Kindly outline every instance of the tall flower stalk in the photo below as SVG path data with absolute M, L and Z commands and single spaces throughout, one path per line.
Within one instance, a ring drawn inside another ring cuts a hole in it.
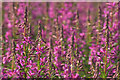
M 72 38 L 71 51 L 71 74 L 73 74 L 74 65 L 73 61 L 74 57 L 74 31 L 72 34 Z
M 105 70 L 105 75 L 107 75 L 107 57 L 109 45 L 109 14 L 107 14 L 106 25 L 106 46 L 105 59 L 105 69 L 104 72 Z
M 50 38 L 50 42 L 49 55 L 49 78 L 51 78 L 52 74 L 51 69 L 52 71 L 52 37 Z
M 24 23 L 24 31 L 23 36 L 24 34 L 24 40 L 27 36 L 27 32 L 28 24 L 28 9 L 26 5 L 25 10 Z M 24 55 L 27 57 L 28 53 L 27 55 L 26 49 L 27 45 L 26 47 L 26 43 L 24 43 Z M 26 79 L 27 75 L 27 71 L 26 66 L 24 70 L 25 70 L 25 76 L 24 76 Z M 25 60 L 25 66 L 26 64 L 27 59 L 26 57 Z
M 41 23 L 39 21 L 38 26 L 38 37 L 37 35 L 38 39 L 38 47 L 40 51 L 41 49 L 41 41 L 42 33 L 41 35 L 42 28 L 41 27 Z M 40 54 L 41 54 L 39 50 L 38 57 L 38 62 L 37 60 L 38 66 L 38 70 L 40 70 Z
M 118 2 L 118 28 L 119 32 L 118 30 L 119 34 L 118 43 L 119 47 L 118 52 L 118 64 L 117 62 L 118 66 L 118 80 L 120 77 L 120 2 Z
M 12 14 L 11 12 L 13 20 L 12 22 L 13 24 L 12 31 L 13 29 L 12 38 L 13 38 L 12 41 L 12 56 L 13 54 L 12 61 L 12 71 L 14 71 L 15 59 L 15 40 L 14 42 L 15 34 L 15 3 L 13 3 L 12 8 Z
M 90 26 L 91 28 L 90 16 L 90 9 L 88 9 L 88 13 L 87 26 L 87 34 L 86 32 L 87 36 L 87 43 L 88 45 L 91 41 L 91 36 L 90 31 L 91 33 L 91 29 Z

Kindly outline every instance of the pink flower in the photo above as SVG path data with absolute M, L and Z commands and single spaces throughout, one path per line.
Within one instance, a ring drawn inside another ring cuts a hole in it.
M 4 65 L 6 61 L 6 57 L 3 57 L 3 63 Z

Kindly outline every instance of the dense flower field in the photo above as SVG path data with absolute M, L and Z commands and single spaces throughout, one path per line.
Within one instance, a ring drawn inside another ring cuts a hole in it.
M 120 78 L 120 46 L 119 48 L 120 42 L 120 13 L 119 15 L 120 9 L 120 3 L 118 2 L 104 3 L 106 2 L 97 3 L 93 2 L 78 2 L 80 3 L 74 2 L 3 2 L 2 9 L 2 57 L 3 61 L 2 66 L 2 74 L 3 78 Z

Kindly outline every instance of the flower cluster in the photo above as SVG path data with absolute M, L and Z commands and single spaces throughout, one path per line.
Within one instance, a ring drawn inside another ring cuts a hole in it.
M 120 61 L 119 63 L 120 56 L 119 39 L 120 35 L 119 26 L 119 21 L 118 17 L 119 15 L 120 3 L 88 3 L 64 2 L 66 3 L 60 2 L 48 2 L 44 3 L 44 2 L 39 3 L 31 2 L 3 2 L 3 22 L 2 26 L 3 34 L 3 42 L 2 46 L 3 54 L 3 58 L 2 56 L 3 61 L 2 65 L 3 67 L 2 72 L 3 78 L 60 78 L 120 78 Z

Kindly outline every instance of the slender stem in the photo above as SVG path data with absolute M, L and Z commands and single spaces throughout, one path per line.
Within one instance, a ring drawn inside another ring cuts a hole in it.
M 118 79 L 120 79 L 120 1 L 118 3 L 118 30 L 119 34 L 118 43 L 119 48 L 118 51 L 118 59 L 117 57 L 118 61 L 117 59 L 118 63 L 119 61 L 118 66 Z
M 29 28 L 28 32 L 29 36 L 30 37 L 31 28 L 30 30 L 31 25 L 29 23 L 29 27 L 27 28 Z M 29 51 L 28 58 L 30 58 L 30 54 L 29 56 L 30 52 L 31 44 L 29 44 L 28 51 Z
M 23 33 L 24 37 L 27 37 L 27 31 L 26 31 L 28 24 L 28 10 L 26 5 L 25 10 L 24 23 L 24 35 Z M 24 55 L 27 56 L 26 51 L 26 43 L 24 43 Z M 26 66 L 24 70 L 25 70 L 25 79 L 27 76 L 27 71 Z M 27 59 L 27 57 L 25 60 L 25 64 Z
M 109 45 L 109 26 L 108 28 L 109 24 L 109 17 L 108 19 L 109 15 L 110 14 L 107 14 L 107 18 L 106 29 L 106 46 L 105 59 L 105 75 L 107 71 L 106 72 L 107 68 L 107 56 Z
M 77 33 L 76 37 L 78 40 L 79 34 L 79 13 L 77 9 L 76 21 L 77 19 L 76 23 L 76 27 Z M 79 58 L 78 56 L 79 56 L 78 52 L 79 54 L 78 49 L 79 46 L 76 41 L 76 46 L 77 50 L 76 54 L 77 56 Z M 77 69 L 77 75 L 79 72 L 79 59 L 77 61 L 77 67 L 76 65 Z
M 101 16 L 102 18 L 101 14 L 102 16 L 101 12 L 101 8 L 100 5 L 98 11 L 99 9 L 98 13 L 99 11 L 98 20 L 98 26 L 97 31 L 98 29 L 97 36 L 97 45 L 99 45 L 99 37 L 100 39 L 99 35 L 101 24 Z
M 87 43 L 88 45 L 91 40 L 90 37 L 91 39 L 90 30 L 91 32 L 90 23 L 90 9 L 88 10 L 88 14 L 87 27 Z
M 74 64 L 73 66 L 74 53 L 74 33 L 73 31 L 72 37 L 72 41 L 71 48 L 72 46 L 71 50 L 72 48 L 71 59 L 71 73 L 73 73 L 73 68 Z
M 41 23 L 39 21 L 38 26 L 38 37 L 37 35 L 38 39 L 38 47 L 41 48 L 41 36 L 42 38 L 41 32 L 42 28 L 41 30 Z M 38 69 L 40 69 L 40 53 L 38 53 Z
M 13 23 L 12 32 L 13 30 L 12 35 L 12 39 L 13 37 L 12 42 L 12 55 L 13 53 L 12 62 L 12 71 L 14 71 L 15 59 L 15 44 L 14 40 L 15 36 L 15 3 L 13 1 L 12 10 L 11 14 L 12 14 L 13 21 L 12 25 Z
M 52 75 L 51 75 L 52 63 L 52 59 L 51 61 L 52 55 L 52 38 L 50 38 L 50 43 L 49 56 L 49 77 L 50 79 Z
M 12 43 L 12 55 L 13 53 L 12 62 L 12 71 L 14 71 L 15 59 L 15 42 L 13 38 Z

